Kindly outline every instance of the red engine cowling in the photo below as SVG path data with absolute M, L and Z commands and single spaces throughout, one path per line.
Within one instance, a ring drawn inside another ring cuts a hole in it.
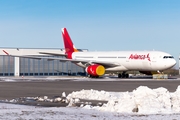
M 92 65 L 89 66 L 85 68 L 87 69 L 85 69 L 87 73 L 93 76 L 99 76 L 104 75 L 105 71 L 105 70 L 104 66 L 96 64 Z

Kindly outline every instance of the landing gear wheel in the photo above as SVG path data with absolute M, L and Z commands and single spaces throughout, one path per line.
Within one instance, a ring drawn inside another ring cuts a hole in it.
M 118 74 L 118 78 L 129 78 L 129 74 L 121 73 L 123 74 Z
M 118 74 L 118 78 L 121 78 L 123 76 L 120 74 Z
M 126 74 L 122 73 L 122 78 L 125 78 L 126 76 Z
M 129 74 L 125 74 L 125 77 L 128 78 L 129 78 Z

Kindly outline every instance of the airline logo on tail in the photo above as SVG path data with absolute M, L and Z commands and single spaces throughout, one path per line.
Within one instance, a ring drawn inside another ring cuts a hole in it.
M 64 45 L 66 56 L 67 54 L 67 58 L 72 59 L 72 53 L 74 52 L 78 52 L 78 51 L 75 47 L 68 33 L 66 28 L 62 28 L 62 33 Z

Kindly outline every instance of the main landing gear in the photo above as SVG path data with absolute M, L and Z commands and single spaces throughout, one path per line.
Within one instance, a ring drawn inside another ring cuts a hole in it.
M 124 71 L 121 75 L 119 72 L 118 77 L 119 78 L 129 78 L 129 74 L 128 74 L 125 72 Z

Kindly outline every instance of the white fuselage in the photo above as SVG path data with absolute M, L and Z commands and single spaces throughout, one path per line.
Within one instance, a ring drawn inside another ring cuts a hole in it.
M 159 71 L 168 69 L 174 66 L 176 63 L 175 59 L 169 54 L 164 52 L 158 51 L 120 51 L 112 52 L 114 51 L 108 52 L 74 52 L 72 55 L 72 59 L 81 60 L 99 61 L 106 62 L 112 64 L 116 64 L 113 66 L 111 66 L 105 67 L 106 71 L 129 71 L 133 70 L 144 71 Z M 82 67 L 86 67 L 86 65 L 82 63 L 78 63 L 78 65 Z

